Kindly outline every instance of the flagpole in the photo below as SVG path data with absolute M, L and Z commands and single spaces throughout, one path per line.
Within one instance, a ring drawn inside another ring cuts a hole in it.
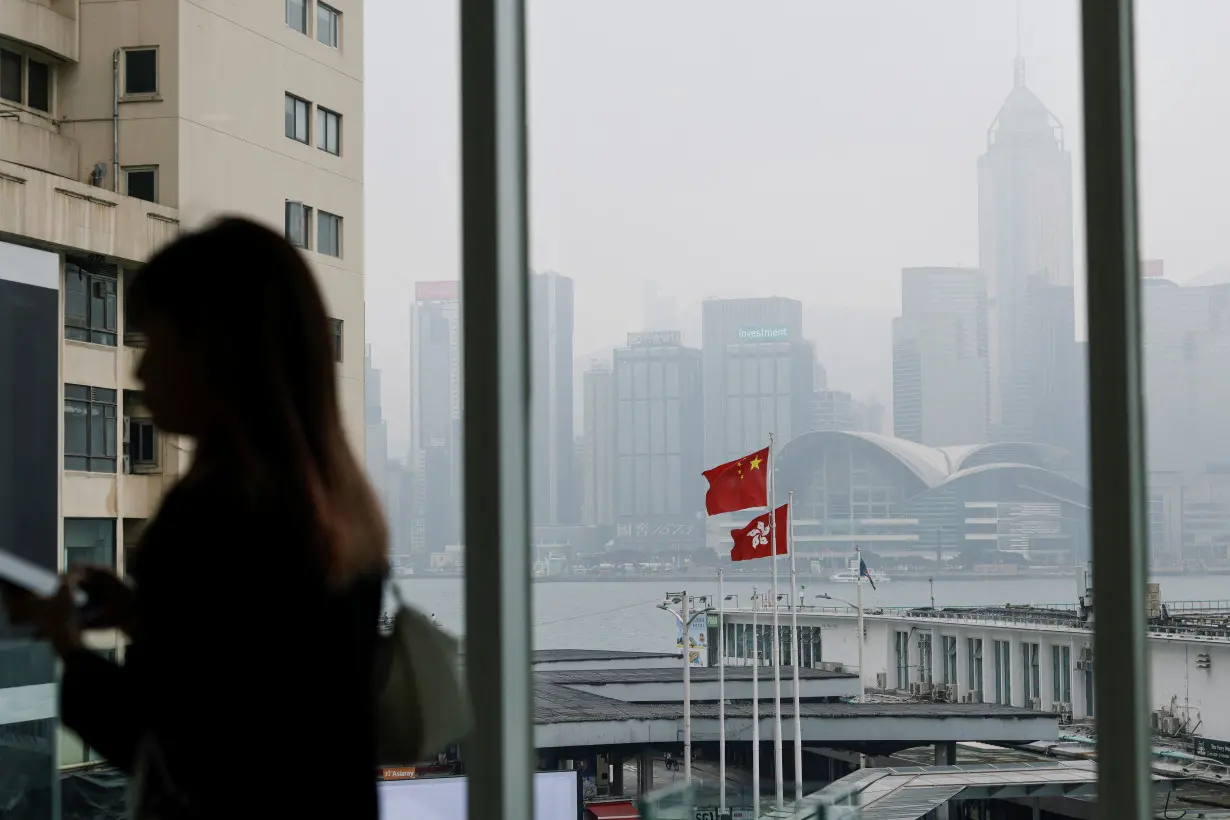
M 857 589 L 856 598 L 858 622 L 857 628 L 858 664 L 859 685 L 858 690 L 857 703 L 865 703 L 864 665 L 864 618 L 862 598 L 862 569 L 861 548 L 856 544 L 856 560 L 857 566 L 856 573 L 857 581 L 856 585 Z M 865 768 L 865 756 L 860 751 L 859 758 L 859 768 Z
M 761 649 L 761 644 L 758 626 L 758 612 L 761 602 L 761 594 L 754 589 L 752 597 L 753 605 L 752 621 L 753 631 L 753 677 L 752 742 L 753 796 L 753 819 L 760 820 L 760 733 L 759 690 L 758 684 Z
M 769 433 L 769 462 L 768 466 L 769 508 L 772 573 L 771 601 L 773 606 L 772 629 L 772 657 L 774 681 L 775 723 L 774 748 L 775 788 L 776 805 L 780 810 L 784 805 L 783 757 L 781 707 L 781 683 L 780 668 L 781 664 L 779 611 L 778 600 L 778 559 L 776 547 L 775 478 L 774 435 Z
M 723 571 L 720 567 L 718 571 L 719 581 L 719 645 L 720 649 L 719 666 L 719 753 L 720 761 L 719 765 L 720 789 L 720 814 L 724 816 L 726 812 L 726 748 L 724 668 L 725 670 L 727 649 L 725 645 L 724 606 L 725 597 L 724 592 L 724 576 Z
M 803 796 L 802 730 L 801 725 L 800 692 L 800 663 L 801 657 L 800 636 L 797 617 L 800 601 L 796 565 L 796 547 L 793 528 L 793 490 L 788 493 L 787 516 L 788 525 L 787 536 L 787 549 L 789 554 L 792 589 L 792 657 L 793 675 L 794 747 L 795 791 L 796 801 L 801 801 Z

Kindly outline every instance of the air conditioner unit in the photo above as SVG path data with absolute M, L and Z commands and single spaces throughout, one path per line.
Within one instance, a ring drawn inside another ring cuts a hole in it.
M 1165 717 L 1165 713 L 1161 710 L 1155 710 L 1151 712 L 1151 730 L 1155 732 L 1160 731 L 1161 727 L 1161 720 Z
M 1161 731 L 1165 734 L 1172 735 L 1176 735 L 1182 730 L 1182 718 L 1175 716 L 1165 716 L 1161 718 Z
M 957 702 L 958 698 L 958 688 L 957 684 L 947 684 L 945 687 L 945 698 L 950 702 Z
M 878 672 L 876 675 L 876 687 L 881 690 L 885 690 L 887 687 L 887 681 L 886 672 Z
M 1029 708 L 1035 711 L 1041 711 L 1041 697 L 1031 697 L 1029 703 Z
M 920 694 L 920 683 L 916 681 L 910 681 L 909 684 L 909 694 L 912 696 L 916 696 Z
M 982 692 L 975 690 L 970 693 L 971 698 L 970 702 L 975 703 L 982 703 L 983 699 Z

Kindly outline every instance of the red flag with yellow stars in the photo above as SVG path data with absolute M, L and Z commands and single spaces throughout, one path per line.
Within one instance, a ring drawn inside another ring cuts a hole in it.
M 719 465 L 703 473 L 710 485 L 706 495 L 706 509 L 709 516 L 751 508 L 768 506 L 767 481 L 769 451 L 767 447 L 740 459 Z

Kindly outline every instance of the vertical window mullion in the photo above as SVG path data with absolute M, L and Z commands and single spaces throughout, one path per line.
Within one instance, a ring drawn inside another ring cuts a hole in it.
M 1146 818 L 1152 816 L 1147 652 L 1144 589 L 1146 580 L 1145 463 L 1141 368 L 1134 99 L 1133 0 L 1084 0 L 1082 4 L 1082 44 L 1085 162 L 1090 417 L 1099 420 L 1090 426 L 1093 583 L 1099 614 L 1094 631 L 1094 656 L 1097 666 L 1095 705 L 1098 730 L 1098 818 Z
M 483 643 L 484 651 L 467 655 L 467 676 L 475 711 L 475 728 L 468 748 L 468 816 L 473 820 L 532 817 L 534 769 L 531 603 L 529 428 L 525 76 L 524 0 L 473 0 L 460 5 L 462 184 L 464 407 L 464 523 L 466 548 L 484 559 L 467 563 L 465 579 L 466 632 Z

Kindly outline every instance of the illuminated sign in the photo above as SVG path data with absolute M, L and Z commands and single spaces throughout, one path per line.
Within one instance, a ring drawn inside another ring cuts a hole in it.
M 617 526 L 617 537 L 622 539 L 645 540 L 689 540 L 698 535 L 697 526 L 693 523 L 654 523 L 643 521 L 636 522 L 620 522 Z
M 761 341 L 784 340 L 789 338 L 789 329 L 785 326 L 778 326 L 776 327 L 761 327 L 741 328 L 738 332 L 738 339 L 746 341 Z
M 420 301 L 431 301 L 454 300 L 458 299 L 458 282 L 454 280 L 446 280 L 442 281 L 415 282 L 415 300 Z
M 627 347 L 632 348 L 667 346 L 678 346 L 682 344 L 681 331 L 654 331 L 648 332 L 628 333 L 627 338 Z

